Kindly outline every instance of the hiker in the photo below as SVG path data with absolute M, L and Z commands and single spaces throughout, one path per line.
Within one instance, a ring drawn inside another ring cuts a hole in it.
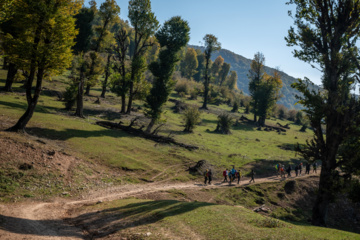
M 300 163 L 298 169 L 299 167 L 299 174 L 301 177 L 302 171 L 302 169 L 303 163 Z
M 232 177 L 232 172 L 230 171 L 228 171 L 229 183 L 230 186 L 232 181 L 233 180 Z
M 208 179 L 208 169 L 206 169 L 206 171 L 204 173 L 204 180 L 205 178 L 204 183 L 206 186 Z
M 236 173 L 236 177 L 238 181 L 237 185 L 238 184 L 239 184 L 241 180 L 241 173 L 240 168 Z
M 281 178 L 284 177 L 285 179 L 285 173 L 284 166 L 283 164 L 280 168 L 280 174 Z
M 310 174 L 310 169 L 311 165 L 308 163 L 306 163 L 306 170 L 305 174 Z
M 291 177 L 291 171 L 292 169 L 290 164 L 287 169 L 288 177 Z
M 279 174 L 279 165 L 277 163 L 275 166 L 276 172 L 277 177 Z
M 253 181 L 255 184 L 254 176 L 255 174 L 254 169 L 253 171 L 252 169 L 250 174 L 251 180 L 248 182 L 251 183 Z
M 226 169 L 223 171 L 223 175 L 224 179 L 223 182 L 228 182 L 227 177 L 228 173 L 228 169 Z
M 209 185 L 211 185 L 212 177 L 212 173 L 211 168 L 208 172 L 208 181 Z
M 315 161 L 313 164 L 313 174 L 314 172 L 317 173 L 317 164 Z
M 295 167 L 295 171 L 296 177 L 298 176 L 299 166 L 300 165 L 296 165 Z

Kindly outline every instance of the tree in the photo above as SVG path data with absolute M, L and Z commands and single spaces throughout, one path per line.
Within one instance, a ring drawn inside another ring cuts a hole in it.
M 199 122 L 201 113 L 200 112 L 198 109 L 198 107 L 188 107 L 185 111 L 183 115 L 183 118 L 185 122 L 185 127 L 184 132 L 192 133 L 194 128 L 195 128 L 195 125 Z
M 184 59 L 183 60 L 180 64 L 180 67 L 181 75 L 186 78 L 191 80 L 194 75 L 197 71 L 195 70 L 198 68 L 199 62 L 198 64 L 197 54 L 194 48 L 188 48 Z
M 21 68 L 29 71 L 25 84 L 26 88 L 26 96 L 28 105 L 26 111 L 14 126 L 8 129 L 10 131 L 25 131 L 26 126 L 33 114 L 40 95 L 43 80 L 50 75 L 58 73 L 70 66 L 72 57 L 71 48 L 74 44 L 74 39 L 77 33 L 75 29 L 75 21 L 73 17 L 81 6 L 81 1 L 65 0 L 48 1 L 42 0 L 35 1 L 27 0 L 16 1 L 15 11 L 17 15 L 14 20 L 17 27 L 28 29 L 20 36 L 14 39 L 10 34 L 5 37 L 4 41 L 9 53 L 9 57 L 11 61 Z M 33 92 L 33 83 L 36 76 L 36 84 Z
M 83 6 L 75 17 L 76 21 L 76 27 L 79 31 L 79 32 L 75 40 L 76 43 L 73 48 L 74 52 L 78 55 L 82 52 L 84 53 L 88 51 L 90 47 L 90 41 L 93 36 L 92 22 L 93 22 L 95 15 L 95 11 L 91 8 L 85 7 Z
M 195 81 L 199 82 L 203 80 L 205 69 L 205 55 L 200 51 L 202 50 L 196 50 L 197 54 L 198 68 L 197 66 L 196 73 L 193 78 L 194 78 Z
M 258 89 L 263 79 L 264 75 L 264 70 L 265 58 L 263 54 L 259 52 L 257 52 L 254 56 L 254 58 L 251 63 L 249 72 L 248 77 L 250 81 L 249 82 L 249 89 L 250 95 L 252 98 L 251 105 L 253 110 L 254 116 L 254 122 L 257 122 L 257 110 L 259 106 L 259 101 L 258 97 L 261 97 L 261 95 L 257 94 Z
M 14 0 L 2 0 L 0 3 L 0 23 L 4 21 L 6 21 L 11 18 L 13 13 L 14 7 L 16 1 Z
M 115 75 L 111 90 L 120 96 L 121 96 L 121 113 L 126 113 L 126 94 L 129 89 L 129 78 L 128 73 L 126 70 L 126 58 L 130 43 L 129 33 L 124 26 L 115 36 L 116 42 L 114 49 L 115 53 L 115 57 L 118 63 L 116 67 L 116 71 L 120 74 Z
M 204 82 L 204 100 L 203 104 L 202 109 L 208 109 L 207 106 L 209 90 L 210 80 L 210 72 L 209 65 L 211 60 L 211 56 L 214 51 L 220 50 L 221 46 L 221 44 L 220 44 L 215 36 L 211 34 L 207 34 L 203 39 L 205 43 L 205 49 L 204 53 L 205 59 L 205 70 L 203 84 Z
M 189 35 L 190 29 L 187 22 L 182 19 L 178 15 L 165 22 L 163 26 L 155 35 L 161 47 L 158 61 L 154 62 L 149 65 L 150 70 L 154 76 L 153 86 L 150 91 L 150 95 L 147 96 L 146 101 L 146 115 L 152 118 L 146 130 L 149 133 L 156 122 L 161 116 L 163 104 L 167 101 L 169 95 L 175 83 L 171 80 L 172 74 L 179 59 L 177 55 L 180 49 L 187 44 L 190 38 Z
M 306 107 L 304 111 L 307 115 L 314 132 L 314 138 L 308 142 L 306 147 L 300 150 L 303 157 L 311 161 L 320 159 L 322 163 L 318 194 L 313 208 L 312 219 L 312 224 L 320 226 L 326 226 L 326 220 L 329 203 L 333 201 L 338 191 L 338 186 L 339 173 L 336 168 L 349 162 L 348 158 L 339 158 L 339 147 L 352 135 L 353 127 L 359 127 L 360 122 L 359 109 L 359 101 L 356 97 L 351 95 L 350 91 L 358 76 L 359 70 L 357 46 L 360 26 L 360 2 L 353 0 L 291 0 L 288 4 L 295 4 L 294 24 L 296 28 L 291 27 L 286 38 L 288 45 L 298 47 L 293 51 L 294 56 L 319 68 L 323 74 L 322 79 L 322 91 L 308 90 L 309 80 L 300 80 L 293 86 L 303 94 L 298 100 Z
M 100 19 L 100 23 L 94 27 L 95 35 L 93 39 L 92 48 L 95 53 L 99 53 L 107 47 L 103 45 L 110 44 L 105 40 L 110 34 L 109 28 L 110 29 L 114 23 L 120 12 L 120 8 L 117 4 L 115 0 L 107 0 L 102 3 L 98 12 L 97 13 Z M 94 75 L 91 69 L 95 66 L 91 65 L 90 68 L 89 78 L 87 79 L 86 90 L 85 94 L 88 95 L 90 94 L 90 88 L 96 84 L 98 76 Z M 96 58 L 99 58 L 98 54 L 95 54 Z
M 130 22 L 134 29 L 134 37 L 133 46 L 130 50 L 131 65 L 131 69 L 129 85 L 129 96 L 127 112 L 129 114 L 131 111 L 132 103 L 134 96 L 134 86 L 135 82 L 139 82 L 143 74 L 146 69 L 144 56 L 145 57 L 146 50 L 154 44 L 151 40 L 150 37 L 155 33 L 158 28 L 158 22 L 154 14 L 151 10 L 151 5 L 150 0 L 130 0 L 128 9 L 129 13 L 128 15 Z
M 220 77 L 219 75 L 222 67 L 224 63 L 224 58 L 221 58 L 223 57 L 219 55 L 215 60 L 211 66 L 211 73 L 213 78 L 214 76 L 214 82 L 219 85 L 220 85 Z
M 237 89 L 237 82 L 238 78 L 237 73 L 236 71 L 232 71 L 231 70 L 230 75 L 226 81 L 225 80 L 225 84 L 230 90 Z
M 280 73 L 276 70 L 273 75 L 274 76 L 272 76 L 265 74 L 262 79 L 260 83 L 258 84 L 256 92 L 254 92 L 254 98 L 258 100 L 257 107 L 258 108 L 253 109 L 254 113 L 258 115 L 260 117 L 259 118 L 258 122 L 260 126 L 264 126 L 265 124 L 265 120 L 267 116 L 280 97 L 280 90 L 282 87 L 282 82 L 280 78 Z
M 221 67 L 221 68 L 219 72 L 219 85 L 222 86 L 226 79 L 229 73 L 231 65 L 225 62 L 224 62 Z M 231 90 L 234 88 L 230 89 Z

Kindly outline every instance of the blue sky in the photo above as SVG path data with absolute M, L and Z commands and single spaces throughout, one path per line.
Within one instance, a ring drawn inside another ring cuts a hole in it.
M 259 51 L 265 55 L 266 65 L 270 67 L 277 67 L 291 76 L 298 78 L 307 77 L 316 84 L 321 84 L 321 74 L 318 70 L 314 69 L 308 64 L 294 58 L 292 54 L 292 48 L 286 46 L 284 38 L 287 34 L 289 27 L 293 25 L 293 21 L 288 15 L 288 10 L 292 10 L 293 6 L 286 5 L 287 0 L 151 0 L 153 11 L 161 24 L 173 16 L 179 16 L 188 21 L 191 28 L 191 38 L 189 43 L 193 45 L 201 45 L 202 39 L 206 34 L 214 34 L 222 44 L 222 48 L 230 50 L 247 58 L 252 59 L 255 53 Z M 116 0 L 121 9 L 120 17 L 126 20 L 128 13 L 128 0 Z M 98 8 L 104 0 L 97 0 Z

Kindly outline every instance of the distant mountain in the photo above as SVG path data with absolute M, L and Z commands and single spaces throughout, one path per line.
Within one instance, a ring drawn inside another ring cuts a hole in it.
M 225 49 L 221 49 L 221 50 L 214 53 L 212 57 L 212 62 L 220 55 L 224 58 L 224 61 L 231 64 L 231 70 L 237 71 L 238 77 L 237 87 L 241 90 L 246 94 L 249 94 L 248 86 L 249 84 L 249 80 L 247 76 L 250 68 L 251 60 Z M 296 94 L 299 94 L 299 92 L 291 87 L 291 84 L 295 82 L 296 79 L 281 71 L 280 70 L 283 86 L 281 92 L 283 96 L 278 102 L 278 104 L 282 104 L 290 109 L 300 109 L 303 107 L 299 104 L 295 105 L 297 101 L 295 97 Z M 272 74 L 275 69 L 268 67 L 264 67 L 267 74 Z M 190 45 L 189 47 L 196 49 L 204 50 L 204 47 Z M 314 85 L 315 88 L 318 88 L 318 86 Z

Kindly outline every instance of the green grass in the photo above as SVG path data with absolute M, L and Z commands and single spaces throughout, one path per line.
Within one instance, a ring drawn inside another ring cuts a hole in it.
M 305 224 L 293 224 L 269 218 L 255 213 L 250 210 L 243 208 L 205 203 L 201 202 L 183 202 L 172 200 L 152 201 L 137 199 L 126 199 L 85 207 L 79 210 L 88 212 L 70 220 L 82 225 L 93 226 L 88 230 L 91 237 L 96 232 L 101 232 L 101 236 L 105 236 L 111 233 L 113 238 L 124 236 L 134 236 L 134 234 L 145 234 L 151 231 L 151 235 L 145 239 L 257 239 L 359 239 L 359 235 L 343 231 L 333 229 L 317 227 Z
M 56 96 L 45 94 L 41 96 L 35 113 L 28 125 L 28 132 L 39 137 L 60 141 L 76 156 L 91 161 L 95 161 L 109 167 L 136 172 L 143 178 L 147 178 L 162 171 L 167 167 L 174 165 L 182 165 L 189 166 L 204 158 L 216 167 L 222 168 L 234 165 L 238 168 L 250 163 L 259 162 L 258 174 L 268 171 L 273 171 L 272 166 L 275 162 L 290 162 L 299 160 L 294 151 L 284 150 L 280 147 L 287 145 L 294 146 L 297 142 L 304 143 L 312 134 L 299 132 L 300 126 L 292 125 L 290 130 L 285 135 L 274 132 L 257 131 L 255 127 L 244 124 L 238 127 L 233 127 L 231 135 L 222 135 L 211 132 L 216 128 L 217 114 L 203 112 L 201 116 L 202 122 L 195 130 L 193 134 L 187 134 L 183 133 L 184 126 L 181 114 L 174 113 L 171 109 L 174 104 L 170 102 L 166 104 L 162 118 L 167 124 L 160 130 L 160 135 L 171 135 L 180 142 L 197 146 L 201 149 L 194 151 L 189 151 L 182 148 L 169 145 L 161 145 L 154 142 L 130 135 L 122 131 L 106 129 L 94 124 L 96 120 L 108 120 L 116 122 L 120 121 L 120 99 L 109 92 L 106 99 L 102 101 L 101 105 L 93 104 L 96 97 L 85 97 L 85 119 L 76 118 L 64 110 L 63 102 L 57 100 Z M 26 103 L 20 83 L 14 83 L 15 93 L 0 93 L 0 112 L 14 123 L 25 111 Z M 61 76 L 54 77 L 52 82 L 43 82 L 48 92 L 52 90 L 63 91 L 66 87 L 68 72 Z M 180 171 L 176 168 L 169 168 L 166 174 L 167 177 L 176 181 L 186 181 L 193 178 L 184 171 Z M 211 110 L 216 112 L 225 111 L 230 111 L 231 107 L 224 105 L 216 106 L 210 105 Z M 90 93 L 94 96 L 99 96 L 101 87 L 94 87 Z M 5 71 L 0 70 L 0 84 L 4 84 Z M 201 105 L 201 97 L 198 101 L 185 100 L 187 103 Z M 284 124 L 289 122 L 267 120 L 267 123 L 275 125 L 277 121 Z M 243 113 L 231 114 L 238 119 Z M 142 106 L 142 102 L 136 101 L 135 105 Z M 172 97 L 178 98 L 173 93 Z M 166 176 L 162 175 L 160 179 Z

